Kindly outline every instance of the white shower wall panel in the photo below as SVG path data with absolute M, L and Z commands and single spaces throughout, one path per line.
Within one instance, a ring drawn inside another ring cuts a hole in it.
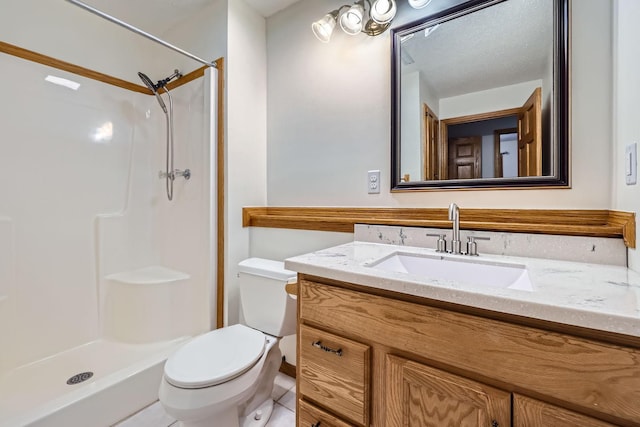
M 171 302 L 172 309 L 165 314 L 171 320 L 172 329 L 183 335 L 195 335 L 209 329 L 211 257 L 209 247 L 211 229 L 209 204 L 211 199 L 209 147 L 206 131 L 205 81 L 199 79 L 172 91 L 174 119 L 174 168 L 183 170 L 189 168 L 192 174 L 189 180 L 179 177 L 174 181 L 173 201 L 167 199 L 165 179 L 158 177 L 166 169 L 166 124 L 165 115 L 154 97 L 142 97 L 136 116 L 135 140 L 129 173 L 131 177 L 128 192 L 123 199 L 122 209 L 111 214 L 101 215 L 97 218 L 97 246 L 98 250 L 101 310 L 104 311 L 108 293 L 105 275 L 136 270 L 157 264 L 191 276 L 179 285 L 184 288 Z M 163 95 L 168 108 L 168 98 Z M 102 318 L 101 327 L 105 326 Z
M 14 333 L 11 324 L 13 316 L 13 300 L 8 296 L 14 294 L 13 263 L 13 241 L 14 243 L 13 223 L 11 218 L 0 216 L 0 348 L 5 348 L 8 342 L 9 336 Z M 8 352 L 5 356 L 0 358 L 0 372 L 3 372 L 6 366 L 11 366 L 12 362 L 10 359 L 12 353 Z
M 3 136 L 0 142 L 0 167 L 6 179 L 0 180 L 0 216 L 12 217 L 14 234 L 12 272 L 15 282 L 9 298 L 15 307 L 11 321 L 16 332 L 2 338 L 3 346 L 11 354 L 7 358 L 20 365 L 97 338 L 97 326 L 95 260 L 93 222 L 97 213 L 115 211 L 121 205 L 128 178 L 128 161 L 132 147 L 134 96 L 126 91 L 2 54 L 0 61 L 3 76 L 13 83 L 4 89 L 6 102 L 0 104 L 0 122 Z M 47 75 L 62 77 L 81 83 L 77 91 L 49 83 L 44 80 Z M 111 139 L 99 139 L 109 127 L 113 130 Z
M 160 249 L 159 260 L 161 265 L 180 271 L 187 272 L 191 275 L 187 297 L 175 307 L 176 313 L 183 313 L 178 317 L 182 322 L 189 320 L 190 324 L 189 329 L 192 334 L 203 332 L 209 329 L 212 288 L 211 275 L 214 258 L 210 251 L 211 231 L 213 227 L 209 204 L 214 192 L 211 181 L 210 156 L 212 147 L 207 130 L 211 112 L 208 98 L 211 82 L 210 71 L 205 77 L 173 90 L 175 138 L 174 145 L 174 167 L 181 170 L 190 169 L 191 177 L 188 181 L 182 178 L 177 178 L 174 184 L 174 199 L 171 203 L 166 198 L 164 182 L 157 186 L 156 196 L 155 227 L 163 232 L 154 233 L 156 247 Z M 164 166 L 165 156 L 164 144 L 158 144 L 155 151 L 155 164 Z M 160 126 L 160 133 L 165 130 Z

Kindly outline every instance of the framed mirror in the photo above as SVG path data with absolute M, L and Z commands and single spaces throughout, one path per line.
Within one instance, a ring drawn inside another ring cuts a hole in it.
M 569 187 L 569 59 L 568 0 L 471 0 L 398 28 L 391 30 L 392 50 L 392 191 L 469 188 L 535 187 Z

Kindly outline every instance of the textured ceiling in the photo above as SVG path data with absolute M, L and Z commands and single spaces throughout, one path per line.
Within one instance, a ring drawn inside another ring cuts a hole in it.
M 553 15 L 552 2 L 548 0 L 510 0 L 442 24 L 425 38 L 422 31 L 402 43 L 403 55 L 402 73 L 420 70 L 431 88 L 439 99 L 543 78 L 549 72 L 553 59 Z M 406 64 L 407 58 L 416 62 L 412 64 Z

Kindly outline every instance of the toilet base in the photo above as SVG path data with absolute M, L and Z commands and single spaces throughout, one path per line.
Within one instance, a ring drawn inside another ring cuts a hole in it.
M 274 401 L 270 398 L 264 402 L 252 413 L 248 415 L 242 420 L 240 420 L 240 427 L 264 427 L 269 420 L 272 414 L 274 406 Z
M 259 361 L 248 371 L 233 380 L 211 387 L 199 389 L 184 389 L 173 386 L 163 376 L 159 392 L 159 399 L 166 412 L 175 419 L 179 420 L 178 427 L 264 427 L 272 414 L 274 403 L 271 397 L 275 379 L 282 358 L 278 343 L 279 339 L 267 335 L 265 352 Z M 261 411 L 260 419 L 255 420 L 257 411 Z
M 194 421 L 179 421 L 176 425 L 179 427 L 212 427 L 216 426 L 234 427 L 239 426 L 238 421 L 237 413 L 232 411 L 228 411 L 223 413 L 220 413 L 216 416 L 214 424 L 212 424 L 212 420 L 208 418 L 206 419 Z
M 264 427 L 268 422 L 272 414 L 274 406 L 274 402 L 272 399 L 268 399 L 253 412 L 241 420 L 238 420 L 237 413 L 229 412 L 217 415 L 214 426 L 237 427 Z M 212 427 L 212 422 L 209 418 L 205 420 L 193 421 L 189 422 L 185 421 L 179 421 L 176 425 L 179 427 Z

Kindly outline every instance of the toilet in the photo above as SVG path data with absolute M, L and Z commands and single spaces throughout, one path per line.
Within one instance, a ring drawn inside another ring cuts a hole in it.
M 250 257 L 238 264 L 240 300 L 245 323 L 221 328 L 196 337 L 178 350 L 167 360 L 159 391 L 159 399 L 167 414 L 180 421 L 179 427 L 264 427 L 272 413 L 274 404 L 271 397 L 274 381 L 281 364 L 282 356 L 279 346 L 279 338 L 296 333 L 296 304 L 294 299 L 285 292 L 285 284 L 296 280 L 296 272 L 285 270 L 282 262 Z

